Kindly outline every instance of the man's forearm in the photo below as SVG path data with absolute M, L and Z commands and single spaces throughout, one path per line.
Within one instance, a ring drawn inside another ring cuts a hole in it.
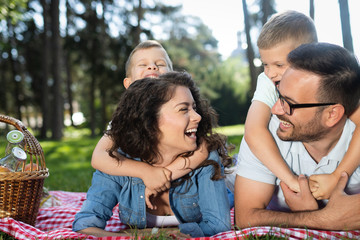
M 285 227 L 297 227 L 304 228 L 305 226 L 309 228 L 318 228 L 319 222 L 317 211 L 305 212 L 283 212 L 275 211 L 264 209 L 255 209 L 251 211 L 245 216 L 239 216 L 236 222 L 237 226 L 241 228 L 245 228 L 259 226 L 264 226 Z

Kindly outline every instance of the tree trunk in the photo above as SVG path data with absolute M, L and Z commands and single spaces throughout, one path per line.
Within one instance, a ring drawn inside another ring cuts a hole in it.
M 41 0 L 41 4 L 43 9 L 43 24 L 44 22 L 42 38 L 43 39 L 42 64 L 42 75 L 41 86 L 42 84 L 41 91 L 41 101 L 42 121 L 42 125 L 40 133 L 40 138 L 47 139 L 47 133 L 49 126 L 49 88 L 48 83 L 49 71 L 49 67 L 48 63 L 50 59 L 49 56 L 50 51 L 49 50 L 50 43 L 48 35 L 48 10 L 48 6 L 45 0 Z
M 343 42 L 344 47 L 353 53 L 354 53 L 352 37 L 351 30 L 350 21 L 348 4 L 348 0 L 339 0 L 340 15 L 341 21 L 342 32 Z
M 107 91 L 107 84 L 101 84 L 100 87 L 100 91 L 101 111 L 101 122 L 100 129 L 102 133 L 104 131 L 106 126 L 107 126 L 107 118 L 106 113 L 107 99 L 106 95 Z M 101 34 L 102 36 L 106 36 L 106 31 L 105 14 L 106 8 L 105 1 L 101 0 L 101 2 L 103 10 L 100 22 L 101 22 Z M 103 64 L 105 57 L 105 51 L 106 45 L 105 47 L 106 41 L 106 37 L 101 37 L 103 38 L 99 38 L 100 46 L 102 48 L 100 52 L 101 54 L 101 64 Z M 104 71 L 101 72 L 98 74 L 104 74 Z
M 262 10 L 262 25 L 264 25 L 267 21 L 269 17 L 273 12 L 272 11 L 271 1 L 269 0 L 262 0 L 261 2 L 262 8 L 261 6 Z
M 245 29 L 247 44 L 248 45 L 247 50 L 247 56 L 249 64 L 250 77 L 251 81 L 250 96 L 252 96 L 255 91 L 256 87 L 257 73 L 254 63 L 254 51 L 252 45 L 251 37 L 250 32 L 250 27 L 251 29 L 250 23 L 247 6 L 246 1 L 247 0 L 242 0 L 243 8 L 244 19 L 245 25 Z
M 65 50 L 65 64 L 67 80 L 66 83 L 67 95 L 67 99 L 69 106 L 69 112 L 70 116 L 71 126 L 74 126 L 74 123 L 72 117 L 74 113 L 73 109 L 73 105 L 72 88 L 71 90 L 72 82 L 71 66 L 70 62 L 71 60 L 69 50 Z M 66 14 L 67 18 L 67 22 L 66 31 L 68 37 L 69 33 L 68 35 L 69 27 L 69 23 L 70 19 L 69 16 L 70 6 L 67 0 L 66 3 L 66 7 L 67 11 Z
M 309 11 L 310 16 L 314 21 L 314 14 L 315 10 L 314 5 L 314 0 L 310 0 L 310 4 Z
M 96 124 L 96 116 L 95 101 L 96 81 L 96 77 L 93 73 L 91 77 L 90 92 L 90 121 L 91 137 L 95 137 L 96 133 L 95 134 Z M 96 62 L 95 64 L 93 61 L 92 66 L 96 66 Z
M 138 0 L 138 7 L 136 8 L 137 18 L 137 25 L 135 30 L 134 39 L 134 45 L 136 45 L 140 43 L 140 35 L 142 31 L 141 26 L 141 22 L 143 18 L 144 12 L 142 6 L 142 0 Z
M 51 0 L 51 18 L 52 40 L 53 60 L 52 69 L 54 84 L 53 88 L 54 98 L 54 105 L 53 109 L 54 111 L 53 115 L 52 138 L 55 140 L 60 140 L 63 135 L 63 106 L 62 85 L 62 81 L 60 73 L 61 67 L 60 41 L 59 26 L 59 0 Z
M 9 45 L 8 52 L 10 64 L 11 78 L 13 82 L 12 86 L 11 86 L 13 90 L 13 96 L 12 96 L 15 100 L 15 118 L 22 120 L 21 107 L 21 97 L 20 95 L 22 91 L 21 90 L 22 86 L 21 83 L 21 79 L 19 71 L 16 60 L 14 58 L 13 51 L 11 50 L 16 50 L 16 44 L 14 28 L 12 24 L 10 19 L 8 19 L 7 23 L 8 27 L 9 39 Z

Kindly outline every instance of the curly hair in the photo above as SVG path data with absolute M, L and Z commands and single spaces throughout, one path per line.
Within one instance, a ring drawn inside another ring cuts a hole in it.
M 205 140 L 209 152 L 215 150 L 217 150 L 222 160 L 223 165 L 227 166 L 231 164 L 231 157 L 228 156 L 226 149 L 226 139 L 218 134 L 213 132 L 213 128 L 216 126 L 217 120 L 216 112 L 212 109 L 207 101 L 201 98 L 199 91 L 189 73 L 183 72 L 170 72 L 162 75 L 157 78 L 146 78 L 133 82 L 127 90 L 122 95 L 112 118 L 111 124 L 111 128 L 105 132 L 113 141 L 113 145 L 108 151 L 109 155 L 120 162 L 122 160 L 115 153 L 119 149 L 128 155 L 133 158 L 140 158 L 141 160 L 153 165 L 160 156 L 159 149 L 158 150 L 160 132 L 158 124 L 159 114 L 161 107 L 173 97 L 176 87 L 181 86 L 187 87 L 190 91 L 196 104 L 196 111 L 202 118 L 197 129 L 197 147 Z M 199 166 L 213 165 L 215 169 L 212 179 L 221 179 L 220 167 L 215 161 L 207 160 Z M 187 152 L 180 155 L 185 158 L 191 156 L 194 152 Z

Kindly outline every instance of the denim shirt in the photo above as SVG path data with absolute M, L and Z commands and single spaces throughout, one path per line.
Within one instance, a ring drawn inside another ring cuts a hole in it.
M 178 186 L 170 188 L 169 193 L 170 206 L 180 224 L 179 228 L 182 233 L 188 234 L 194 237 L 211 236 L 220 232 L 229 231 L 231 226 L 230 219 L 229 203 L 225 183 L 223 179 L 215 181 L 210 180 L 213 173 L 213 166 L 210 165 L 205 167 L 197 168 L 191 177 L 191 181 L 186 181 L 182 184 Z M 113 176 L 97 171 L 93 175 L 92 184 L 87 193 L 87 199 L 85 200 L 81 209 L 76 215 L 73 224 L 73 231 L 78 231 L 90 227 L 105 228 L 106 222 L 112 215 L 113 208 L 119 203 L 119 216 L 122 223 L 142 229 L 146 227 L 146 217 L 145 186 L 142 180 L 138 178 L 122 176 Z M 224 170 L 217 152 L 213 151 L 209 155 L 208 159 L 214 160 L 221 165 L 222 175 L 224 175 Z

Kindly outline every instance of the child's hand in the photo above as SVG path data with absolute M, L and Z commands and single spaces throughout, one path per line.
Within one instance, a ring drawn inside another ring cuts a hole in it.
M 156 205 L 152 205 L 151 199 L 152 197 L 156 197 L 158 193 L 158 192 L 154 190 L 150 190 L 150 189 L 146 187 L 145 190 L 145 201 L 148 208 L 154 210 L 157 208 Z
M 165 191 L 169 189 L 171 185 L 170 182 L 172 173 L 168 169 L 161 167 L 151 167 L 151 171 L 144 172 L 142 179 L 143 180 L 146 187 L 147 188 L 152 191 L 156 191 L 158 193 Z
M 312 194 L 317 200 L 328 199 L 329 199 L 330 196 L 333 190 L 336 186 L 339 178 L 334 174 L 319 174 L 315 175 L 311 175 L 309 179 L 310 179 L 309 184 Z
M 300 186 L 297 178 L 298 178 L 297 176 L 293 175 L 294 176 L 290 179 L 287 179 L 287 181 L 284 180 L 283 182 L 288 186 L 288 188 L 294 192 L 299 193 L 300 191 Z

